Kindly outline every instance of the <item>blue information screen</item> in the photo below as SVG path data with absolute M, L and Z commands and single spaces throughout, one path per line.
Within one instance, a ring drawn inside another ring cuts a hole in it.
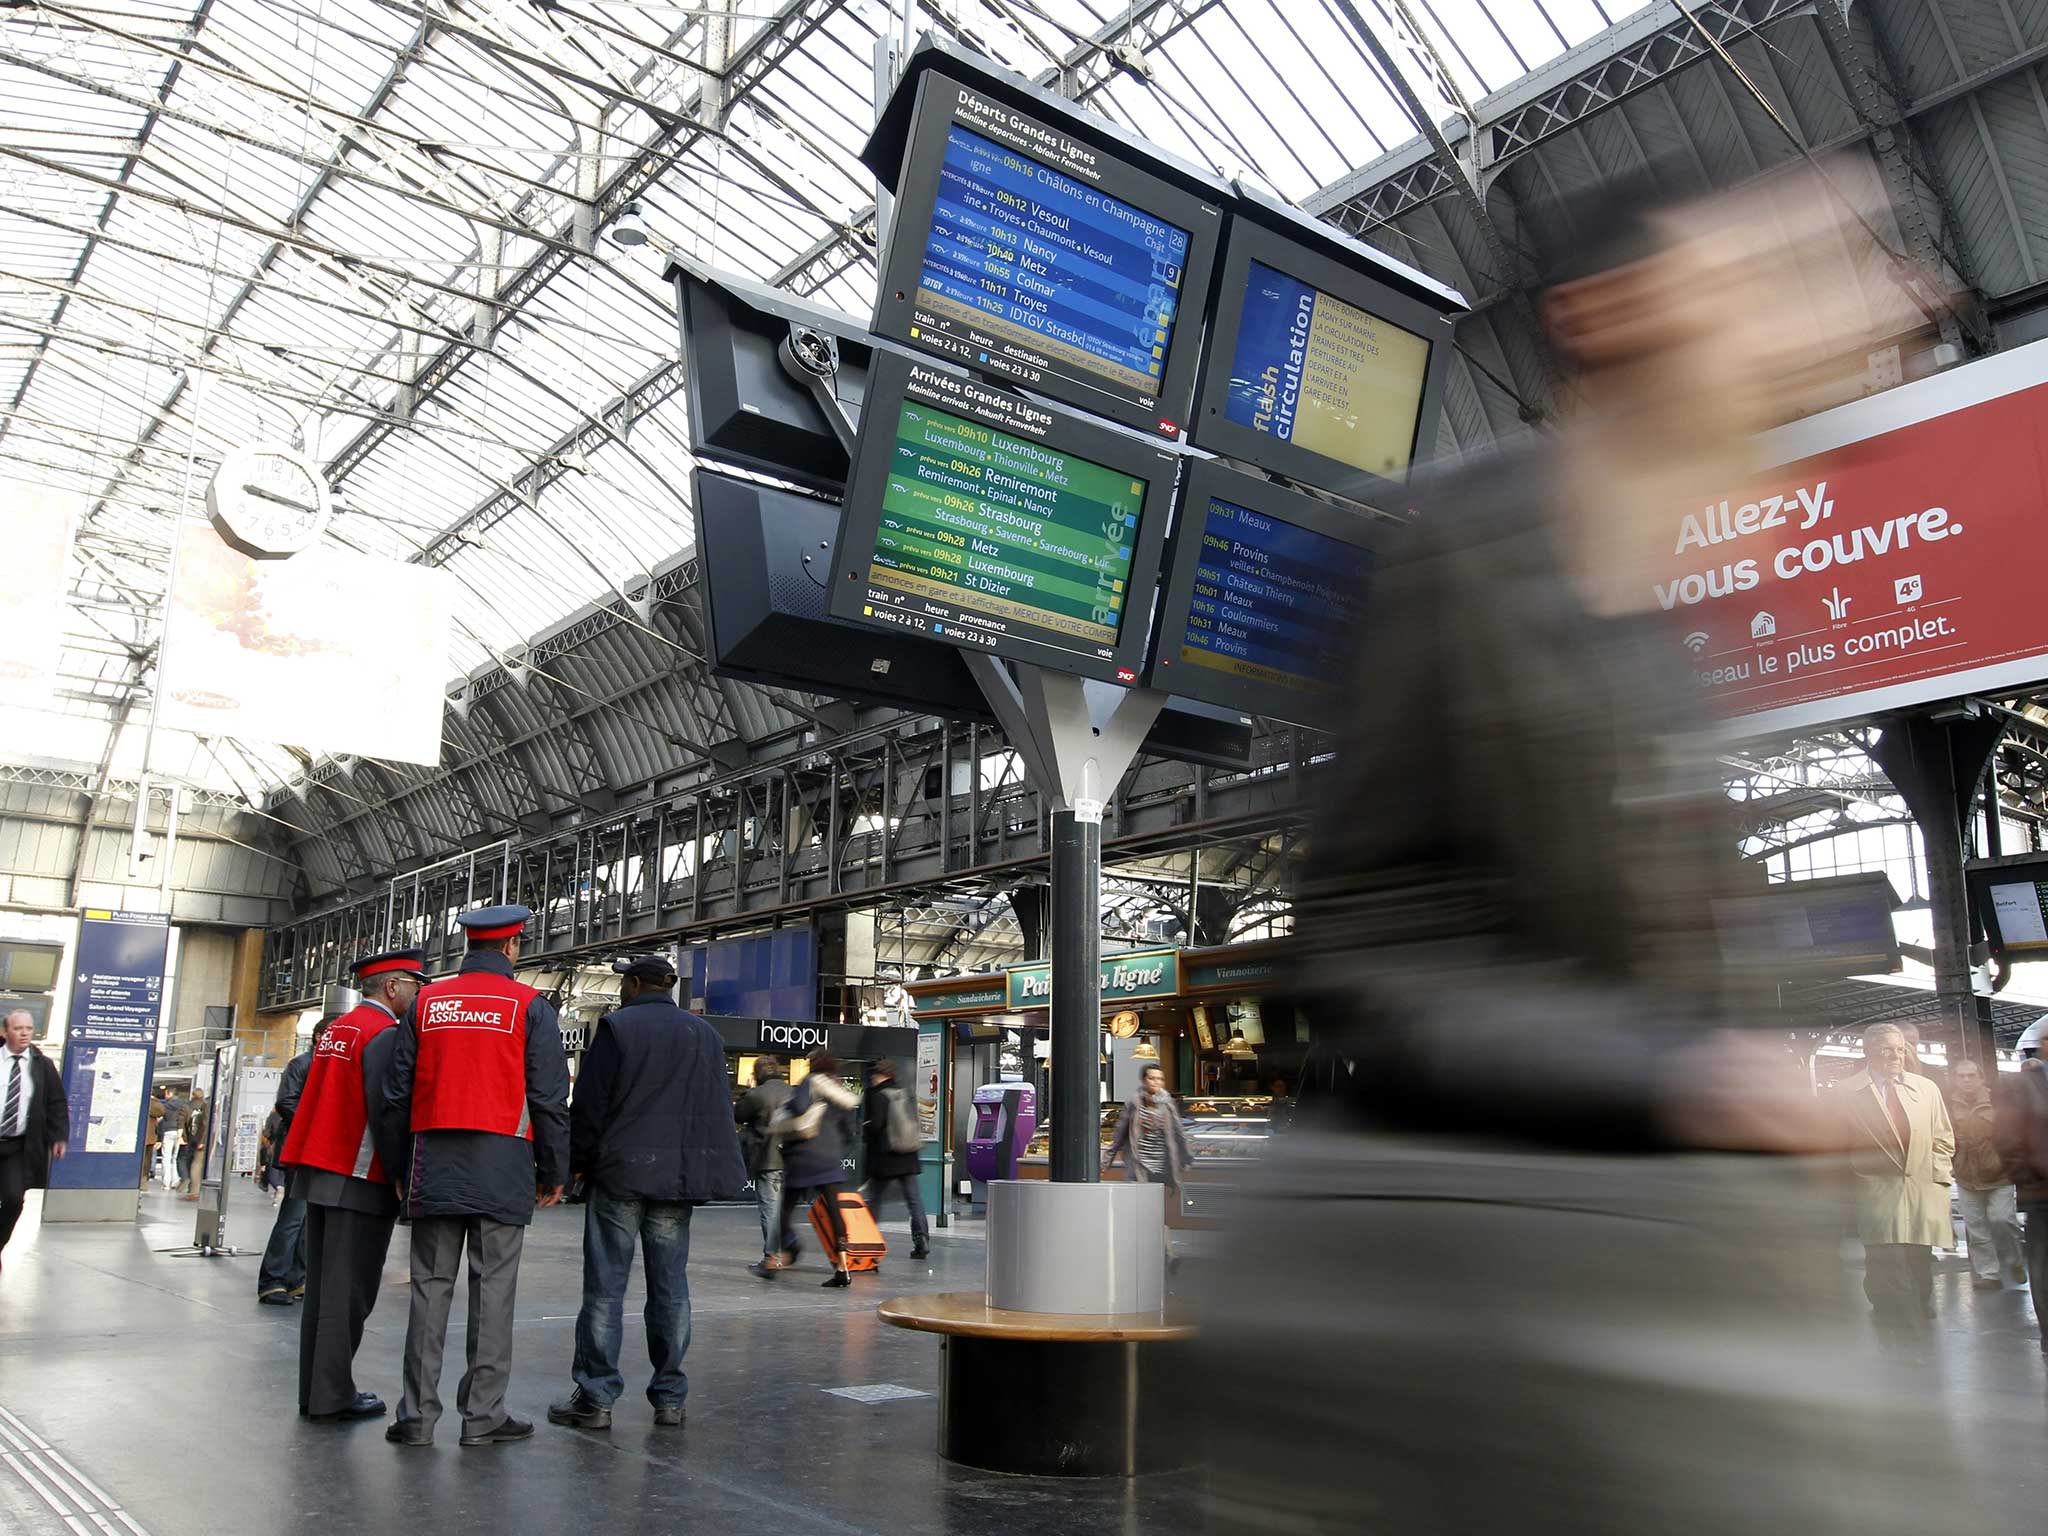
M 1201 532 L 1202 548 L 1177 659 L 1181 665 L 1201 666 L 1299 694 L 1333 691 L 1345 677 L 1354 625 L 1361 611 L 1373 563 L 1371 551 L 1219 498 L 1210 498 Z
M 916 327 L 972 344 L 966 360 L 999 368 L 1009 362 L 1107 387 L 1147 405 L 1155 403 L 1178 314 L 1190 233 L 957 124 L 950 128 L 919 287 Z
M 1392 480 L 1404 479 L 1411 463 L 1429 361 L 1429 341 L 1271 266 L 1251 261 L 1224 412 L 1230 421 L 1360 470 Z

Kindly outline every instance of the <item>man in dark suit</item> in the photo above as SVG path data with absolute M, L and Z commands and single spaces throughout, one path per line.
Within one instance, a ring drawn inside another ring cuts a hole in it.
M 549 1408 L 550 1422 L 590 1430 L 610 1429 L 612 1407 L 625 1385 L 619 1369 L 624 1294 L 637 1239 L 644 1252 L 648 1286 L 645 1316 L 654 1374 L 647 1389 L 656 1425 L 681 1426 L 688 1383 L 681 1365 L 691 1337 L 687 1266 L 693 1206 L 738 1192 L 747 1182 L 726 1084 L 723 1044 L 708 1023 L 679 1007 L 670 993 L 678 977 L 667 958 L 648 955 L 613 962 L 622 979 L 620 1008 L 602 1017 L 580 1074 L 571 1110 L 571 1171 L 587 1180 L 583 1300 L 576 1328 L 572 1394 Z
M 50 1163 L 64 1155 L 69 1133 L 68 1105 L 59 1071 L 32 1042 L 34 1020 L 26 1010 L 8 1013 L 4 1022 L 4 1045 L 0 1045 L 0 1250 L 4 1250 L 22 1211 L 27 1189 L 47 1187 Z

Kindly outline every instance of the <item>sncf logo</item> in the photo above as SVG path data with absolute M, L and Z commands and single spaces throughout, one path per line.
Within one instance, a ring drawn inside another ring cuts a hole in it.
M 485 997 L 445 996 L 426 1000 L 419 1014 L 418 1028 L 421 1033 L 443 1030 L 486 1030 L 510 1034 L 516 1027 L 518 1006 L 514 1001 Z
M 346 1061 L 353 1059 L 360 1037 L 360 1031 L 356 1026 L 332 1024 L 323 1033 L 315 1045 L 316 1060 L 330 1058 Z

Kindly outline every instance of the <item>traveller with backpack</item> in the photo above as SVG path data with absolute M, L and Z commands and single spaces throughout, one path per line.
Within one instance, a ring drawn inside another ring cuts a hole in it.
M 751 1270 L 766 1278 L 782 1265 L 784 1253 L 792 1263 L 801 1248 L 785 1220 L 783 1197 L 784 1165 L 780 1139 L 770 1128 L 778 1112 L 786 1105 L 792 1093 L 784 1063 L 777 1057 L 762 1054 L 754 1063 L 754 1085 L 740 1098 L 734 1110 L 744 1162 L 753 1186 L 762 1232 L 763 1256 Z
M 922 1141 L 908 1092 L 896 1081 L 895 1067 L 887 1060 L 876 1060 L 870 1067 L 864 1119 L 865 1167 L 869 1178 L 864 1198 L 878 1218 L 886 1193 L 898 1191 L 909 1214 L 913 1245 L 911 1258 L 921 1260 L 929 1255 L 929 1229 L 919 1187 Z

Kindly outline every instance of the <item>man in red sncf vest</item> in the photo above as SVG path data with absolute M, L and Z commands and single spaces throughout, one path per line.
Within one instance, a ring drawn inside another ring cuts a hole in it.
M 534 1426 L 509 1416 L 504 1405 L 511 1361 L 517 1277 L 525 1230 L 536 1207 L 558 1204 L 567 1181 L 569 1075 L 554 1008 L 541 993 L 517 979 L 515 969 L 528 908 L 514 905 L 479 909 L 457 917 L 468 939 L 459 973 L 424 986 L 399 1031 L 386 1093 L 388 1103 L 409 1125 L 409 1168 L 401 1180 L 403 1212 L 411 1225 L 411 1291 L 400 1406 L 386 1438 L 406 1446 L 429 1446 L 442 1408 L 439 1383 L 455 1280 L 467 1249 L 470 1311 L 466 1370 L 458 1394 L 463 1446 L 489 1446 L 529 1438 Z
M 415 948 L 378 953 L 357 961 L 353 968 L 361 1001 L 354 1009 L 327 1022 L 316 1036 L 309 1067 L 280 1159 L 292 1172 L 291 1195 L 306 1201 L 306 1297 L 301 1322 L 298 1398 L 300 1415 L 322 1422 L 384 1417 L 385 1402 L 356 1388 L 351 1364 L 377 1296 L 398 1205 L 393 1181 L 405 1151 L 402 1125 L 393 1125 L 386 1103 L 387 1080 L 397 1038 L 396 1027 L 424 980 L 422 951 Z

